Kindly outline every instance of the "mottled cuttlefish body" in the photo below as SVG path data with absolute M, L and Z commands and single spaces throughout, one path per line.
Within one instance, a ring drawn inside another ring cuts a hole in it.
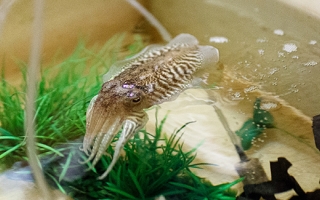
M 98 178 L 104 179 L 112 169 L 119 157 L 121 149 L 136 132 L 144 126 L 149 118 L 144 110 L 154 105 L 173 100 L 183 91 L 196 85 L 204 81 L 202 70 L 207 67 L 214 68 L 219 59 L 218 50 L 211 46 L 199 46 L 197 40 L 194 36 L 187 34 L 180 34 L 171 41 L 166 46 L 153 45 L 146 48 L 137 55 L 130 59 L 119 62 L 112 66 L 109 71 L 104 77 L 104 83 L 98 95 L 92 99 L 88 108 L 86 118 L 86 132 L 83 143 L 83 150 L 89 157 L 87 161 L 93 160 L 92 167 L 97 163 L 108 147 L 119 130 L 123 127 L 119 140 L 116 145 L 112 161 L 105 173 Z

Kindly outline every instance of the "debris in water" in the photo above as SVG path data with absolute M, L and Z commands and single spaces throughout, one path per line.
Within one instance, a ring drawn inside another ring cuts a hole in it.
M 274 195 L 280 193 L 285 192 L 290 190 L 294 190 L 296 192 L 297 196 L 296 195 L 290 198 L 292 200 L 315 200 L 319 199 L 320 194 L 320 190 L 318 189 L 312 192 L 305 192 L 301 187 L 294 177 L 289 174 L 288 170 L 292 165 L 287 159 L 283 157 L 279 157 L 277 161 L 273 162 L 270 162 L 271 176 L 271 181 L 268 181 L 257 184 L 247 184 L 243 187 L 244 191 L 241 195 L 236 198 L 239 200 L 258 200 L 262 198 L 270 200 L 276 200 Z
M 313 119 L 313 131 L 315 143 L 317 148 L 320 150 L 320 115 L 316 115 L 318 116 L 314 116 Z

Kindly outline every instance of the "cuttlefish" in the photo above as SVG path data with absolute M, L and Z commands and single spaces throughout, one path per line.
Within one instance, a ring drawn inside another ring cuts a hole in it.
M 152 45 L 147 47 L 134 57 L 114 64 L 103 78 L 104 82 L 100 91 L 91 101 L 88 108 L 86 116 L 86 132 L 83 143 L 83 150 L 88 156 L 87 162 L 92 161 L 92 166 L 95 166 L 110 144 L 117 133 L 122 127 L 122 131 L 116 145 L 112 160 L 106 171 L 98 179 L 104 179 L 112 169 L 118 160 L 123 147 L 133 135 L 143 128 L 149 118 L 144 110 L 167 101 L 173 101 L 183 91 L 189 88 L 201 85 L 207 79 L 206 68 L 214 69 L 219 59 L 219 54 L 217 49 L 211 46 L 202 46 L 198 44 L 198 40 L 193 36 L 189 34 L 180 34 L 169 42 L 167 45 Z

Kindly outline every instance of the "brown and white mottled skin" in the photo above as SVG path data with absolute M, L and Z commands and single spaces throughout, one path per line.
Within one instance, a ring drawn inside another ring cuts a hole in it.
M 197 40 L 194 36 L 187 34 L 180 34 L 164 46 L 149 46 L 137 55 L 130 59 L 115 64 L 104 77 L 104 83 L 98 95 L 92 99 L 88 108 L 86 118 L 86 132 L 83 143 L 83 150 L 89 157 L 87 161 L 93 160 L 92 165 L 94 166 L 105 152 L 115 136 L 122 127 L 122 132 L 116 146 L 112 161 L 105 173 L 98 178 L 104 179 L 112 169 L 119 157 L 121 149 L 136 132 L 144 126 L 149 118 L 144 110 L 154 105 L 173 100 L 183 91 L 196 85 L 204 81 L 202 72 L 205 68 L 210 67 L 214 68 L 219 58 L 218 50 L 211 46 L 200 46 Z

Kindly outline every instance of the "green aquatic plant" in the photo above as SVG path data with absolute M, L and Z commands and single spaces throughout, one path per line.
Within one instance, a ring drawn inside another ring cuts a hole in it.
M 56 186 L 62 191 L 76 199 L 130 199 L 134 200 L 149 199 L 153 199 L 158 196 L 162 195 L 169 199 L 235 199 L 236 193 L 229 188 L 240 181 L 214 186 L 208 181 L 195 175 L 190 169 L 193 168 L 199 168 L 201 164 L 193 164 L 196 148 L 186 152 L 182 150 L 183 144 L 179 143 L 183 134 L 182 131 L 189 123 L 185 124 L 167 138 L 163 136 L 162 130 L 166 120 L 166 116 L 158 125 L 158 119 L 154 136 L 145 130 L 142 130 L 124 146 L 125 156 L 121 157 L 109 175 L 104 180 L 97 180 L 99 174 L 105 170 L 111 162 L 110 156 L 103 156 L 101 160 L 92 171 L 87 172 L 82 178 L 76 178 L 70 177 L 70 173 L 64 173 L 64 171 L 72 171 L 80 165 L 72 161 L 84 155 L 76 155 L 70 152 L 68 158 L 62 168 L 57 165 L 48 169 L 46 173 L 53 181 Z M 68 177 L 61 177 L 61 174 L 69 174 Z M 109 147 L 109 151 L 113 154 L 113 149 Z M 118 141 L 117 137 L 114 142 Z
M 241 139 L 242 148 L 247 151 L 252 146 L 252 142 L 253 140 L 261 135 L 265 129 L 270 128 L 274 128 L 274 121 L 273 117 L 269 111 L 261 109 L 260 104 L 261 106 L 261 99 L 257 98 L 254 104 L 253 118 L 248 119 L 239 130 L 235 132 Z
M 257 98 L 255 102 L 254 101 L 253 112 L 253 117 L 248 119 L 249 120 L 245 121 L 241 128 L 234 133 L 240 137 L 241 141 L 241 145 L 244 150 L 249 150 L 252 146 L 254 142 L 257 138 L 261 137 L 261 134 L 265 132 L 265 130 L 270 129 L 274 129 L 279 131 L 279 133 L 283 133 L 285 137 L 291 137 L 298 141 L 307 147 L 312 149 L 318 154 L 320 153 L 319 152 L 317 148 L 311 143 L 306 140 L 300 136 L 298 136 L 276 125 L 274 118 L 270 112 L 261 108 L 261 98 Z
M 83 135 L 85 131 L 85 114 L 88 102 L 100 90 L 101 84 L 101 77 L 108 69 L 111 64 L 118 60 L 118 56 L 122 46 L 122 41 L 126 36 L 123 34 L 119 34 L 110 39 L 99 51 L 87 50 L 81 42 L 72 55 L 61 63 L 46 70 L 44 69 L 42 73 L 41 79 L 38 84 L 38 96 L 36 102 L 37 106 L 36 113 L 36 138 L 40 156 L 51 151 L 61 156 L 61 153 L 53 148 L 54 146 L 71 141 Z M 20 67 L 23 75 L 23 81 L 21 85 L 16 87 L 9 84 L 6 80 L 3 72 L 0 82 L 0 157 L 1 163 L 5 163 L 9 167 L 15 162 L 21 160 L 28 160 L 25 154 L 26 146 L 26 142 L 24 132 L 24 121 L 25 91 L 26 86 L 25 73 L 26 66 L 23 62 Z M 135 54 L 144 47 L 141 37 L 136 36 L 134 42 L 128 46 L 128 52 L 121 57 Z
M 160 121 L 156 126 L 155 135 L 151 134 L 145 130 L 141 130 L 124 148 L 126 154 L 120 160 L 106 179 L 97 181 L 97 177 L 106 169 L 111 161 L 110 156 L 103 156 L 100 162 L 90 170 L 85 171 L 92 166 L 90 162 L 85 165 L 79 164 L 78 160 L 85 160 L 86 156 L 79 149 L 85 130 L 85 114 L 90 99 L 100 90 L 101 84 L 100 78 L 114 62 L 118 60 L 122 42 L 125 36 L 121 34 L 114 37 L 109 41 L 98 51 L 87 50 L 82 43 L 70 57 L 58 65 L 43 71 L 38 86 L 36 117 L 36 143 L 39 154 L 38 156 L 47 179 L 50 184 L 76 199 L 152 199 L 157 196 L 164 195 L 168 199 L 235 199 L 235 193 L 229 188 L 240 181 L 214 186 L 208 181 L 195 175 L 190 169 L 199 165 L 191 163 L 195 157 L 195 148 L 185 153 L 182 149 L 183 144 L 180 140 L 182 131 L 188 123 L 184 125 L 167 138 L 163 136 L 162 129 L 166 118 Z M 11 86 L 6 80 L 3 72 L 0 82 L 0 161 L 8 168 L 18 161 L 28 161 L 26 154 L 26 144 L 24 132 L 24 108 L 25 78 L 21 85 L 17 87 Z M 127 56 L 132 56 L 144 47 L 141 37 L 136 36 L 134 42 L 126 48 L 129 53 L 123 54 L 121 58 Z M 21 68 L 24 75 L 26 65 L 22 64 Z M 113 153 L 111 145 L 107 151 Z M 119 140 L 117 135 L 114 141 Z M 91 66 L 89 70 L 87 66 Z

